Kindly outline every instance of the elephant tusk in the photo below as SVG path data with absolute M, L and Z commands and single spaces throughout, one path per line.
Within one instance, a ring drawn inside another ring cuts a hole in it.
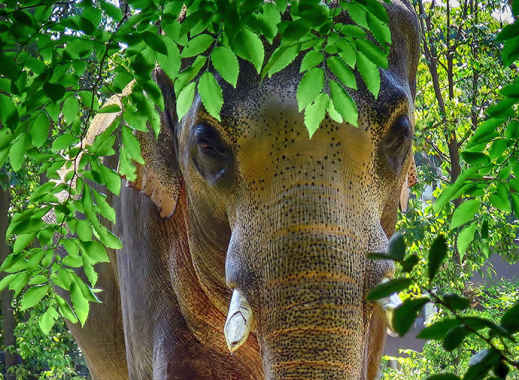
M 377 300 L 377 303 L 383 308 L 385 315 L 386 322 L 388 327 L 388 331 L 387 331 L 389 335 L 394 337 L 398 335 L 395 330 L 393 324 L 393 315 L 396 308 L 402 304 L 402 301 L 396 292 L 390 295 L 390 296 Z M 386 278 L 381 281 L 381 283 L 387 282 L 389 280 Z
M 251 330 L 253 315 L 250 305 L 245 297 L 240 290 L 234 289 L 229 308 L 227 319 L 224 328 L 224 333 L 227 345 L 231 353 L 237 350 L 247 339 Z

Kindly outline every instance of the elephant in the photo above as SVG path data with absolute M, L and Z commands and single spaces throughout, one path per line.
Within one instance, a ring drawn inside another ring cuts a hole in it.
M 381 92 L 376 100 L 359 80 L 359 90 L 350 92 L 359 109 L 358 127 L 326 118 L 311 140 L 305 131 L 303 114 L 298 112 L 296 98 L 300 59 L 270 78 L 260 80 L 251 64 L 241 60 L 239 81 L 236 89 L 221 81 L 225 99 L 220 122 L 206 112 L 198 95 L 187 115 L 180 120 L 176 117 L 173 83 L 159 67 L 152 73 L 163 95 L 165 110 L 161 116 L 162 127 L 158 140 L 148 134 L 138 134 L 146 164 L 137 166 L 137 179 L 124 185 L 119 196 L 110 199 L 117 213 L 117 224 L 111 227 L 123 241 L 123 250 L 111 254 L 111 263 L 97 265 L 102 303 L 93 305 L 86 326 L 70 325 L 95 380 L 250 379 L 328 379 L 371 380 L 376 377 L 388 322 L 380 305 L 365 300 L 369 290 L 394 274 L 391 260 L 371 261 L 368 253 L 384 251 L 395 228 L 398 206 L 412 182 L 415 80 L 419 53 L 419 30 L 415 12 L 407 0 L 396 0 L 386 5 L 393 40 L 387 69 L 381 69 Z M 86 137 L 92 141 L 117 115 L 104 114 L 96 118 Z M 107 165 L 116 166 L 114 157 L 106 158 Z

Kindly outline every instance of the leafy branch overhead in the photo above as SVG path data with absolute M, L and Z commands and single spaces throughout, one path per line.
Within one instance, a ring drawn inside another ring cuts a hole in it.
M 121 243 L 108 227 L 116 221 L 110 198 L 119 194 L 122 176 L 130 181 L 136 179 L 136 164 L 144 164 L 138 137 L 150 129 L 157 137 L 161 129 L 157 109 L 164 110 L 164 104 L 157 85 L 150 76 L 158 64 L 174 83 L 177 116 L 181 118 L 189 111 L 197 93 L 208 113 L 218 121 L 223 104 L 222 81 L 236 88 L 240 73 L 240 59 L 252 65 L 260 77 L 271 77 L 299 59 L 302 78 L 297 89 L 297 102 L 311 138 L 327 115 L 333 120 L 357 126 L 357 108 L 351 96 L 361 79 L 375 98 L 380 90 L 380 67 L 386 68 L 391 39 L 385 7 L 376 0 L 340 1 L 330 7 L 317 0 L 297 0 L 185 1 L 131 0 L 118 7 L 108 0 L 43 2 L 35 1 L 0 1 L 0 167 L 17 172 L 28 165 L 35 166 L 47 181 L 33 190 L 26 206 L 12 217 L 6 237 L 14 242 L 13 250 L 0 269 L 8 273 L 0 282 L 0 289 L 8 288 L 19 294 L 28 286 L 21 300 L 22 309 L 28 309 L 46 299 L 50 305 L 39 321 L 42 330 L 48 333 L 59 316 L 84 324 L 89 312 L 89 302 L 98 302 L 96 263 L 109 262 L 108 250 L 121 249 Z M 109 118 L 111 125 L 91 142 L 87 129 L 95 117 Z M 105 165 L 104 158 L 117 155 L 118 172 Z M 118 152 L 114 149 L 118 135 L 121 142 Z M 63 289 L 68 296 L 57 294 L 56 287 Z

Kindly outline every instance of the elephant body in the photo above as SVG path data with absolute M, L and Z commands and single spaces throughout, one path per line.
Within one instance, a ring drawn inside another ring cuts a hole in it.
M 177 121 L 171 80 L 159 69 L 154 76 L 164 95 L 165 107 L 159 139 L 139 134 L 146 165 L 138 168 L 138 179 L 122 188 L 120 197 L 112 199 L 118 222 L 113 228 L 122 239 L 124 248 L 112 257 L 112 263 L 98 265 L 103 304 L 93 305 L 85 327 L 69 326 L 87 359 L 94 380 L 251 379 L 375 379 L 383 346 L 386 326 L 381 308 L 365 300 L 367 292 L 384 278 L 391 277 L 393 269 L 391 262 L 368 260 L 368 252 L 383 251 L 394 228 L 402 187 L 408 186 L 408 171 L 412 164 L 413 102 L 418 50 L 418 27 L 413 9 L 407 2 L 395 1 L 387 6 L 393 41 L 388 70 L 381 70 L 381 91 L 377 100 L 361 85 L 352 95 L 359 108 L 359 128 L 325 119 L 311 140 L 305 133 L 303 114 L 297 111 L 296 91 L 299 78 L 299 61 L 261 83 L 251 65 L 242 62 L 237 89 L 222 84 L 225 99 L 221 123 L 206 113 L 198 97 L 185 118 Z M 232 295 L 237 291 L 248 301 L 253 318 L 248 339 L 231 355 L 223 332 Z M 108 125 L 109 120 L 100 119 L 92 126 L 91 139 Z

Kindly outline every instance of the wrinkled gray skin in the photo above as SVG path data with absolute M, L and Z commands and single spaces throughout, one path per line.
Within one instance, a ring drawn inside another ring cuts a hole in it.
M 100 265 L 100 287 L 104 287 L 103 304 L 94 305 L 85 328 L 71 328 L 85 354 L 94 379 L 112 380 L 125 379 L 374 379 L 384 341 L 385 325 L 380 308 L 364 300 L 368 290 L 393 271 L 390 263 L 367 260 L 367 252 L 383 250 L 394 229 L 399 196 L 410 165 L 416 67 L 418 56 L 418 34 L 416 18 L 409 4 L 396 1 L 388 6 L 393 41 L 389 69 L 381 71 L 381 94 L 376 101 L 362 85 L 353 95 L 359 108 L 359 128 L 326 120 L 310 141 L 304 126 L 303 114 L 297 112 L 296 89 L 300 76 L 297 63 L 260 84 L 250 65 L 243 62 L 237 90 L 223 84 L 225 100 L 221 123 L 208 116 L 198 99 L 182 122 L 177 121 L 171 83 L 161 70 L 154 73 L 165 97 L 166 111 L 158 144 L 147 136 L 140 136 L 147 165 L 139 169 L 139 179 L 122 190 L 120 198 L 113 201 L 118 213 L 118 225 L 114 227 L 125 245 L 112 264 Z M 222 333 L 233 288 L 242 291 L 252 308 L 255 320 L 248 341 L 230 356 Z

